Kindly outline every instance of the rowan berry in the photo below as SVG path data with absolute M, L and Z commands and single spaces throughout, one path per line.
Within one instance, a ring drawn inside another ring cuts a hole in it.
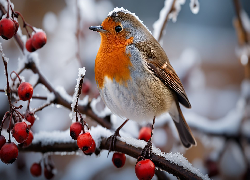
M 35 177 L 36 177 L 40 176 L 42 172 L 42 168 L 40 164 L 41 163 L 33 163 L 30 169 L 31 174 Z
M 31 127 L 34 123 L 35 119 L 36 119 L 33 112 L 27 112 L 25 115 L 25 119 L 31 124 L 27 126 Z
M 31 98 L 33 94 L 33 88 L 31 84 L 27 82 L 23 82 L 19 85 L 18 89 L 18 93 L 20 100 L 26 101 L 31 99 Z
M 46 179 L 52 179 L 54 176 L 53 169 L 52 169 L 47 166 L 45 166 L 44 169 L 44 175 Z
M 147 142 L 151 137 L 151 133 L 152 129 L 149 127 L 142 127 L 140 130 L 138 139 L 143 140 Z
M 16 140 L 19 143 L 23 143 L 28 137 L 29 133 L 29 129 L 26 123 L 24 122 L 19 122 L 15 124 L 12 131 L 13 136 Z
M 87 79 L 83 82 L 82 87 L 82 93 L 84 94 L 88 94 L 90 90 L 91 86 L 91 82 Z
M 41 48 L 46 44 L 47 40 L 46 34 L 42 31 L 35 33 L 32 38 L 32 44 L 35 49 L 37 49 Z
M 5 143 L 2 147 L 0 151 L 0 155 L 1 161 L 7 164 L 13 163 L 16 159 L 18 156 L 18 149 L 16 145 L 17 144 L 11 143 Z
M 28 147 L 32 142 L 34 137 L 33 138 L 33 134 L 31 130 L 29 130 L 28 138 L 22 143 L 21 144 L 20 146 L 24 148 Z
M 82 152 L 86 155 L 90 155 L 95 152 L 96 146 L 96 144 L 94 140 L 92 138 L 92 143 L 90 147 L 88 147 L 90 148 Z
M 77 140 L 77 144 L 79 148 L 83 151 L 87 151 L 90 147 L 91 148 L 93 141 L 93 139 L 90 133 L 88 131 L 87 133 L 81 134 L 78 136 Z
M 32 38 L 29 38 L 26 42 L 25 46 L 27 50 L 27 51 L 32 52 L 34 52 L 36 50 L 32 44 Z
M 124 166 L 126 159 L 126 157 L 124 153 L 121 153 L 117 152 L 113 154 L 112 161 L 115 167 L 120 168 Z
M 2 147 L 6 142 L 6 140 L 4 136 L 2 135 L 0 135 L 0 150 Z
M 77 140 L 77 139 L 83 128 L 82 124 L 78 122 L 75 122 L 71 124 L 70 129 L 70 136 L 73 138 L 71 139 Z
M 5 18 L 1 20 L 0 23 L 0 34 L 3 39 L 7 40 L 13 37 L 15 34 L 17 30 L 16 31 L 16 26 L 14 22 L 10 19 L 9 18 Z
M 146 160 L 142 160 L 138 162 L 137 163 L 135 167 L 135 171 L 136 175 L 139 180 L 151 180 L 155 173 L 155 166 L 153 162 L 149 159 L 144 159 Z

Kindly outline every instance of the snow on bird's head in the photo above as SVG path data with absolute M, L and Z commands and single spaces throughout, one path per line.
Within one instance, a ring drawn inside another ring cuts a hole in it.
M 118 18 L 119 19 L 126 21 L 129 19 L 130 20 L 132 20 L 132 18 L 138 21 L 142 26 L 146 28 L 146 30 L 150 32 L 152 34 L 149 29 L 148 29 L 146 25 L 143 24 L 143 21 L 140 20 L 138 16 L 135 15 L 135 13 L 131 13 L 129 10 L 125 9 L 122 7 L 120 8 L 116 7 L 116 8 L 108 13 L 108 17 L 112 17 L 116 19 Z M 130 16 L 125 16 L 128 15 Z M 126 17 L 128 18 L 125 18 Z

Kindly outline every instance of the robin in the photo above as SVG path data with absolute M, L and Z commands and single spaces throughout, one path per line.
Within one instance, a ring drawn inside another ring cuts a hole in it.
M 191 108 L 191 105 L 186 94 L 183 86 L 177 74 L 171 65 L 167 56 L 163 49 L 147 28 L 136 15 L 123 8 L 116 8 L 109 13 L 106 19 L 102 22 L 101 26 L 92 26 L 88 29 L 101 33 L 101 43 L 95 61 L 95 79 L 102 99 L 108 108 L 115 114 L 125 119 L 127 119 L 120 128 L 130 119 L 138 122 L 143 121 L 150 121 L 156 117 L 168 111 L 177 128 L 181 142 L 187 148 L 197 144 L 188 125 L 186 122 L 179 105 L 180 103 L 187 108 Z

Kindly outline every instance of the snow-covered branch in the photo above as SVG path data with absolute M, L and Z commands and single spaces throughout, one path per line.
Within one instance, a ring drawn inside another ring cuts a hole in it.
M 200 171 L 192 166 L 185 157 L 184 157 L 179 153 L 166 153 L 162 152 L 157 148 L 153 147 L 152 152 L 152 160 L 158 169 L 164 170 L 182 179 L 209 179 L 207 175 L 203 175 Z M 70 138 L 69 134 L 69 130 L 61 132 L 41 132 L 34 135 L 34 139 L 31 146 L 19 150 L 27 152 L 29 151 L 36 152 L 40 152 L 47 153 L 51 152 L 68 153 L 72 153 L 77 152 L 78 148 L 75 141 Z M 118 151 L 126 154 L 137 159 L 141 154 L 142 150 L 146 144 L 146 142 L 142 140 L 138 140 L 128 136 L 128 134 L 117 139 L 114 149 L 114 151 Z M 108 137 L 113 133 L 105 128 L 99 126 L 91 128 L 90 132 L 96 143 L 96 154 L 98 154 L 100 150 L 109 150 L 109 147 L 112 140 Z

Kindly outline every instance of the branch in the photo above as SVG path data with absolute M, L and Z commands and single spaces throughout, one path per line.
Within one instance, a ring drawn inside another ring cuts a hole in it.
M 153 26 L 154 28 L 154 32 L 153 34 L 155 38 L 158 42 L 161 40 L 163 33 L 164 30 L 167 22 L 169 18 L 169 14 L 174 10 L 174 7 L 176 0 L 168 0 L 168 1 L 166 0 L 165 3 L 165 5 L 163 9 L 161 10 L 159 19 L 155 22 Z
M 209 179 L 208 177 L 203 175 L 186 160 L 182 155 L 178 154 L 167 153 L 167 154 L 161 152 L 160 150 L 153 147 L 152 161 L 154 162 L 155 166 L 174 175 L 182 179 Z M 29 147 L 23 149 L 19 147 L 20 151 L 25 152 L 40 152 L 44 153 L 53 152 L 73 152 L 78 151 L 77 143 L 68 137 L 69 131 L 65 131 L 60 133 L 60 138 L 55 141 L 53 132 L 51 133 L 47 132 L 46 134 L 35 134 L 33 142 Z M 141 155 L 142 149 L 145 146 L 146 142 L 141 140 L 132 139 L 132 138 L 125 137 L 123 138 L 118 138 L 115 145 L 114 150 L 115 151 L 121 152 L 126 154 L 137 159 Z M 102 127 L 98 127 L 92 128 L 90 132 L 94 139 L 97 145 L 100 145 L 99 150 L 97 147 L 97 154 L 101 150 L 108 150 L 111 142 L 111 138 L 103 137 L 103 136 L 107 135 L 111 134 L 111 132 Z M 46 142 L 43 140 L 46 139 Z M 100 135 L 100 133 L 104 135 Z

